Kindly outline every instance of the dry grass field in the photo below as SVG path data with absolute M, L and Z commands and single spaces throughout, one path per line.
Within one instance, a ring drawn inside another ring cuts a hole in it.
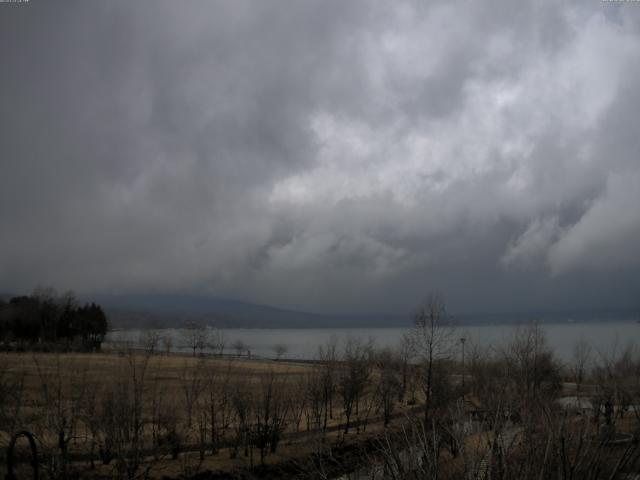
M 343 404 L 334 391 L 325 411 L 319 397 L 314 407 L 308 393 L 310 384 L 317 382 L 323 373 L 317 364 L 280 361 L 170 355 L 150 355 L 129 352 L 117 354 L 0 353 L 0 378 L 3 390 L 2 417 L 7 425 L 0 426 L 0 447 L 5 448 L 9 442 L 7 431 L 25 429 L 35 434 L 41 458 L 59 459 L 62 454 L 65 458 L 65 468 L 89 476 L 126 476 L 127 463 L 135 461 L 137 474 L 150 478 L 183 476 L 205 470 L 233 472 L 248 469 L 257 465 L 289 464 L 289 468 L 307 470 L 304 459 L 331 444 L 344 446 L 364 441 L 382 428 L 381 409 L 370 386 L 364 389 L 350 420 L 353 425 L 348 435 L 344 434 L 345 417 Z M 271 438 L 265 445 L 261 445 L 260 429 L 279 436 L 276 449 Z M 401 404 L 394 412 L 397 419 L 409 407 Z M 127 450 L 136 450 L 136 460 L 129 458 Z M 368 373 L 370 379 L 379 375 L 373 371 Z M 114 421 L 128 425 L 114 426 Z
M 465 369 L 446 357 L 431 364 L 396 352 L 374 350 L 355 340 L 338 353 L 328 348 L 312 363 L 225 357 L 153 354 L 130 350 L 95 354 L 0 353 L 0 456 L 6 455 L 11 432 L 25 430 L 35 435 L 42 478 L 244 478 L 328 479 L 356 469 L 370 476 L 372 467 L 394 472 L 395 478 L 483 478 L 490 469 L 496 479 L 570 478 L 559 476 L 550 477 L 544 472 L 575 472 L 571 478 L 582 478 L 596 467 L 603 474 L 592 478 L 616 479 L 640 469 L 639 360 L 627 356 L 594 366 L 582 380 L 580 390 L 571 380 L 572 371 L 559 365 L 548 350 L 541 349 L 537 330 L 531 329 L 525 336 L 516 338 L 510 351 L 472 356 Z M 22 473 L 29 475 L 25 440 L 19 440 L 17 455 Z M 537 341 L 538 350 L 528 348 Z

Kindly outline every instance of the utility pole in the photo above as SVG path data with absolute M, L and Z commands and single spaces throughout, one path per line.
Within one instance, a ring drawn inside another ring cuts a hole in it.
M 465 389 L 465 360 L 464 351 L 466 339 L 465 337 L 461 337 L 460 340 L 462 348 L 462 395 L 463 401 L 464 403 Z

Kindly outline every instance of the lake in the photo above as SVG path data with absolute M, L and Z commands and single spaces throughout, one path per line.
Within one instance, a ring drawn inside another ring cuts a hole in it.
M 226 345 L 225 352 L 233 353 L 232 344 L 239 339 L 249 347 L 252 356 L 271 358 L 275 356 L 273 349 L 274 345 L 281 344 L 287 346 L 286 358 L 299 359 L 311 359 L 315 357 L 319 346 L 327 343 L 333 336 L 338 339 L 340 348 L 348 337 L 357 337 L 365 340 L 372 339 L 377 347 L 392 347 L 398 344 L 403 335 L 411 329 L 405 328 L 283 329 L 257 329 L 220 329 L 224 337 Z M 549 323 L 541 325 L 546 334 L 548 343 L 560 359 L 567 361 L 571 358 L 574 346 L 581 339 L 588 341 L 596 351 L 610 352 L 614 349 L 622 349 L 632 342 L 640 345 L 640 323 L 633 321 L 610 321 L 604 322 Z M 483 346 L 497 347 L 511 339 L 519 326 L 511 324 L 498 325 L 468 325 L 456 327 L 454 334 L 456 338 L 467 338 L 466 349 L 474 343 Z M 138 330 L 109 332 L 106 340 L 107 344 L 124 341 L 136 343 L 144 333 Z M 159 335 L 170 335 L 173 339 L 173 351 L 188 351 L 181 328 L 161 330 Z

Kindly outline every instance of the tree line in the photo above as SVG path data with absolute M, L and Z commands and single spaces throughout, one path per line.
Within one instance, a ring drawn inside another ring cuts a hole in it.
M 460 352 L 464 344 L 452 325 L 442 298 L 434 295 L 416 312 L 414 327 L 395 348 L 377 349 L 373 342 L 355 338 L 328 341 L 318 349 L 313 362 L 302 365 L 263 361 L 263 367 L 236 357 L 210 357 L 199 354 L 202 335 L 193 327 L 189 356 L 162 355 L 151 340 L 146 351 L 123 350 L 96 375 L 97 365 L 87 366 L 86 356 L 56 356 L 54 361 L 40 362 L 35 354 L 39 388 L 28 390 L 16 369 L 0 370 L 0 423 L 8 433 L 26 427 L 42 438 L 49 478 L 65 478 L 84 467 L 70 454 L 72 441 L 84 443 L 74 449 L 89 452 L 90 468 L 111 467 L 113 477 L 130 479 L 150 476 L 161 461 L 178 460 L 186 479 L 198 471 L 206 460 L 218 456 L 239 460 L 258 469 L 295 438 L 304 438 L 305 451 L 298 451 L 299 478 L 326 479 L 359 469 L 368 469 L 366 478 L 419 479 L 627 479 L 640 470 L 640 355 L 633 347 L 607 352 L 595 352 L 584 342 L 578 343 L 572 361 L 562 365 L 547 344 L 543 329 L 534 324 L 524 326 L 506 343 L 483 349 L 469 341 L 464 362 Z M 345 444 L 362 438 L 356 459 L 340 460 Z M 568 406 L 560 401 L 568 388 L 579 401 Z
M 56 349 L 95 350 L 100 348 L 108 329 L 107 318 L 101 306 L 94 303 L 81 304 L 71 291 L 59 296 L 52 288 L 39 288 L 29 295 L 12 297 L 7 301 L 0 299 L 0 340 L 5 348 L 45 349 L 49 348 Z

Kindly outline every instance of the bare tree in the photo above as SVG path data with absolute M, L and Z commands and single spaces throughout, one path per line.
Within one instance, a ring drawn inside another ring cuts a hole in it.
M 258 390 L 255 395 L 252 413 L 253 438 L 260 452 L 260 460 L 262 465 L 268 452 L 275 453 L 282 434 L 284 430 L 290 404 L 285 387 L 287 380 L 287 374 L 279 375 L 272 371 L 260 376 Z
M 104 464 L 109 464 L 115 460 L 115 474 L 120 478 L 132 479 L 137 476 L 143 459 L 144 433 L 145 420 L 144 413 L 145 400 L 147 392 L 146 377 L 150 356 L 137 354 L 132 351 L 127 352 L 113 381 L 104 386 L 96 415 L 99 428 L 99 452 Z
M 303 375 L 297 375 L 291 383 L 289 393 L 291 399 L 290 404 L 290 414 L 291 424 L 296 432 L 300 432 L 300 426 L 304 412 L 307 410 L 307 390 L 306 377 Z
M 323 430 L 327 428 L 328 419 L 333 419 L 333 399 L 336 388 L 337 354 L 337 350 L 338 342 L 337 337 L 331 337 L 325 345 L 319 345 L 317 354 L 319 369 L 319 377 L 322 386 L 323 410 L 324 415 Z
M 235 416 L 235 420 L 234 424 L 235 430 L 235 438 L 232 449 L 230 451 L 230 455 L 232 459 L 237 456 L 239 448 L 243 445 L 245 458 L 249 456 L 251 445 L 251 430 L 250 419 L 252 414 L 253 402 L 251 401 L 252 397 L 246 379 L 241 377 L 237 378 L 233 386 L 231 399 Z
M 409 384 L 411 372 L 411 361 L 415 355 L 415 345 L 411 334 L 404 333 L 397 347 L 397 357 L 399 361 L 399 365 L 401 378 L 400 388 L 398 390 L 398 401 L 403 402 L 405 398 Z
M 585 378 L 590 360 L 591 360 L 592 348 L 590 344 L 584 339 L 582 339 L 574 345 L 570 370 L 574 381 L 576 385 L 576 390 L 580 393 L 581 386 Z
M 400 377 L 403 368 L 397 368 L 402 364 L 402 360 L 395 356 L 391 350 L 385 349 L 375 354 L 375 363 L 378 375 L 374 377 L 376 381 L 375 392 L 377 398 L 383 414 L 383 422 L 386 427 L 390 422 L 398 395 L 397 391 L 401 388 L 402 382 Z
M 349 338 L 346 344 L 343 359 L 344 364 L 340 370 L 338 382 L 338 389 L 343 401 L 343 409 L 346 421 L 344 432 L 346 435 L 349 431 L 352 412 L 359 416 L 359 411 L 360 401 L 365 391 L 370 375 L 371 345 L 366 345 L 359 339 Z
M 636 349 L 636 353 L 632 367 L 630 382 L 630 388 L 632 396 L 633 411 L 635 415 L 636 420 L 640 422 L 640 349 Z
M 473 396 L 482 406 L 499 405 L 503 405 L 508 397 L 508 390 L 507 375 L 508 371 L 506 362 L 504 356 L 497 356 L 492 349 L 484 348 L 472 343 L 468 349 L 467 360 L 466 364 L 469 375 L 469 383 Z
M 188 348 L 192 350 L 193 356 L 195 356 L 198 349 L 201 353 L 207 344 L 208 336 L 209 333 L 207 328 L 194 322 L 188 322 L 182 331 L 183 340 Z
M 232 347 L 235 351 L 237 356 L 241 356 L 244 352 L 248 350 L 248 346 L 242 340 L 238 339 L 232 344 Z
M 66 477 L 68 473 L 69 459 L 69 445 L 77 434 L 79 415 L 83 401 L 84 389 L 86 382 L 86 369 L 75 370 L 62 365 L 60 355 L 56 355 L 50 365 L 43 365 L 35 354 L 33 359 L 37 369 L 40 386 L 40 407 L 44 417 L 43 427 L 47 430 L 43 433 L 42 438 L 55 438 L 60 461 L 56 462 L 54 457 L 51 475 Z
M 130 431 L 128 437 L 127 453 L 122 464 L 125 466 L 128 478 L 133 478 L 136 474 L 141 463 L 143 454 L 142 454 L 144 426 L 144 410 L 146 390 L 146 385 L 145 381 L 150 357 L 147 355 L 137 355 L 132 352 L 126 357 L 129 376 L 129 393 L 131 401 L 130 406 L 130 415 L 131 421 L 129 425 Z
M 272 348 L 273 351 L 276 356 L 276 360 L 278 361 L 286 354 L 288 350 L 288 346 L 284 344 L 280 343 L 273 345 Z
M 232 376 L 231 361 L 229 361 L 223 371 L 212 365 L 206 370 L 204 398 L 207 412 L 206 417 L 209 423 L 209 427 L 210 441 L 212 454 L 217 453 L 219 443 L 229 425 L 231 414 L 231 380 Z
M 3 430 L 10 434 L 12 434 L 21 421 L 24 391 L 24 372 L 12 372 L 4 361 L 0 363 L 0 424 Z
M 226 343 L 225 334 L 218 328 L 210 328 L 208 335 L 208 346 L 213 352 L 219 356 L 223 356 Z
M 205 367 L 204 360 L 200 359 L 195 365 L 185 361 L 183 365 L 182 372 L 180 379 L 180 384 L 184 402 L 186 417 L 187 415 L 187 429 L 190 430 L 192 426 L 194 408 L 200 397 L 206 385 L 204 376 L 205 372 Z
M 166 355 L 169 355 L 171 352 L 173 344 L 173 339 L 171 335 L 167 334 L 166 334 L 162 336 L 161 340 L 163 348 L 164 351 Z
M 90 436 L 90 465 L 93 470 L 95 467 L 95 451 L 100 432 L 100 419 L 98 415 L 98 406 L 100 397 L 102 394 L 102 381 L 97 381 L 94 379 L 87 379 L 85 387 L 85 394 L 80 399 L 78 407 L 78 415 L 88 431 Z
M 597 419 L 603 409 L 605 424 L 610 425 L 615 424 L 616 417 L 622 418 L 632 402 L 633 397 L 634 359 L 633 344 L 628 344 L 625 348 L 620 349 L 617 340 L 610 350 L 598 350 L 598 355 L 594 363 L 593 378 L 596 385 L 596 393 L 592 400 Z
M 153 454 L 155 459 L 158 459 L 160 455 L 159 449 L 162 437 L 163 418 L 166 414 L 166 410 L 167 406 L 165 402 L 167 397 L 166 393 L 166 389 L 158 379 L 156 376 L 151 385 L 150 395 L 151 401 L 149 412 L 149 422 L 151 430 L 151 442 Z
M 156 330 L 147 330 L 140 333 L 139 343 L 144 350 L 151 355 L 155 353 L 160 343 L 161 338 L 160 333 Z
M 424 409 L 424 420 L 426 428 L 430 424 L 429 416 L 433 398 L 434 388 L 438 382 L 446 381 L 446 377 L 439 364 L 449 358 L 453 342 L 453 328 L 451 320 L 447 312 L 444 298 L 438 294 L 431 294 L 424 304 L 420 306 L 416 315 L 412 334 L 413 344 L 421 366 L 421 382 L 425 400 Z
M 328 406 L 328 401 L 325 400 L 325 391 L 324 370 L 317 366 L 305 376 L 305 401 L 306 407 L 305 411 L 307 430 L 316 429 L 321 429 L 323 426 L 323 417 L 325 422 L 323 432 L 326 427 L 326 409 Z
M 521 413 L 531 412 L 531 403 L 550 399 L 545 398 L 556 394 L 560 387 L 560 367 L 553 357 L 553 353 L 547 344 L 544 330 L 536 323 L 531 323 L 524 327 L 518 328 L 512 340 L 503 353 L 509 377 L 515 389 L 518 396 L 522 401 Z

